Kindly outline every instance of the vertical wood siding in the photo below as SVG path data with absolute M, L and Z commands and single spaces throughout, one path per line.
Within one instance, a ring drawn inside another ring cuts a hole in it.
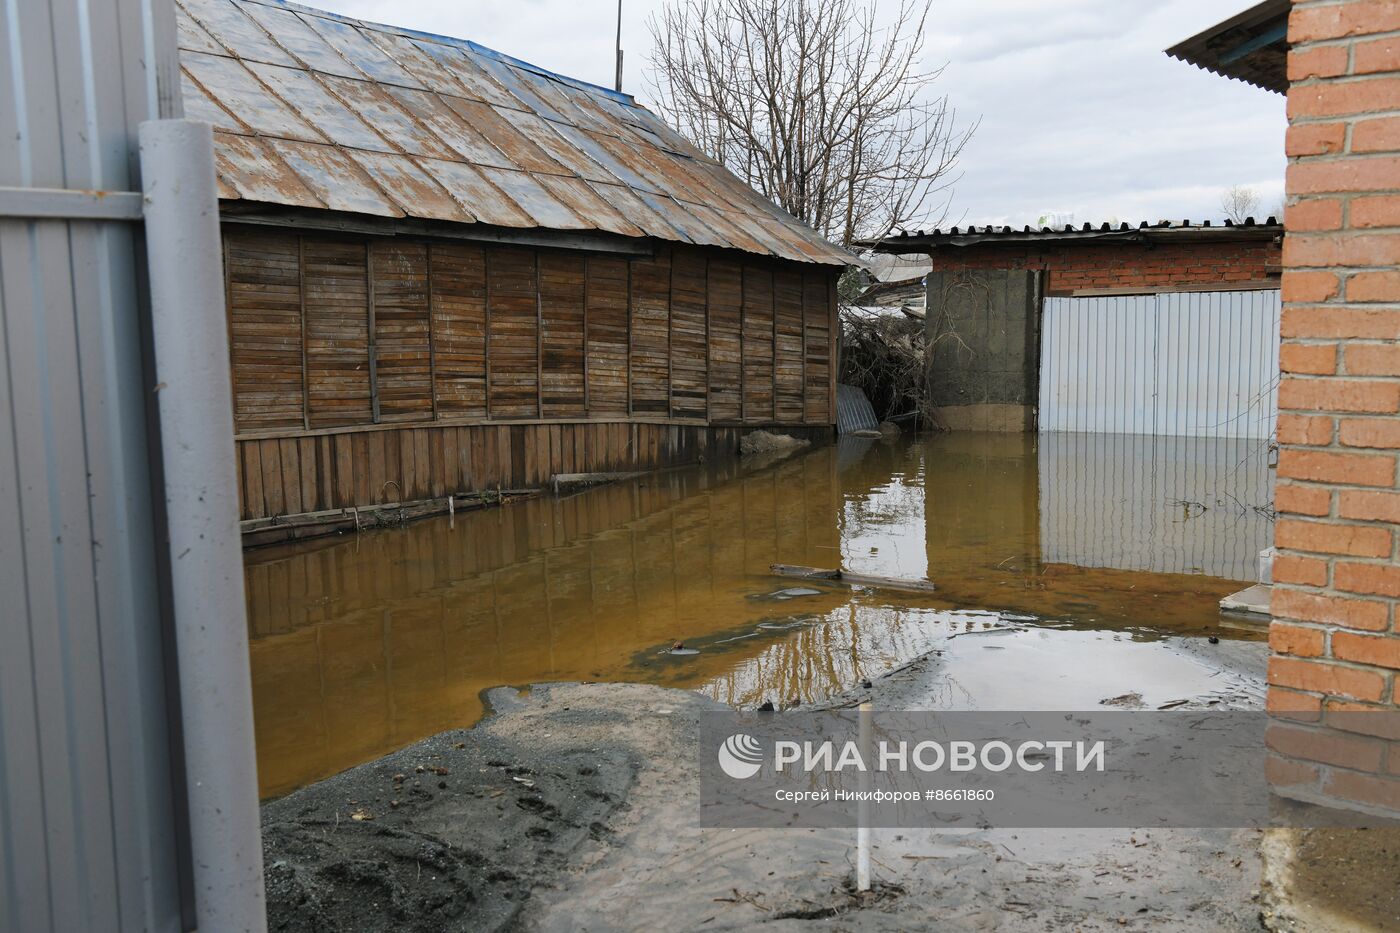
M 713 250 L 662 246 L 653 257 L 633 258 L 551 249 L 236 229 L 226 231 L 226 268 L 241 486 L 248 518 L 440 496 L 452 491 L 542 482 L 555 472 L 642 468 L 688 462 L 714 442 L 698 425 L 827 425 L 831 424 L 832 271 L 786 263 L 739 260 Z M 400 423 L 433 429 L 388 430 Z M 482 423 L 551 421 L 544 425 Z

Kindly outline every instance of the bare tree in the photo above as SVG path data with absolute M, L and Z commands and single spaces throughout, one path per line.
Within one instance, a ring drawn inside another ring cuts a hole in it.
M 1226 217 L 1236 224 L 1243 223 L 1247 219 L 1255 216 L 1260 206 L 1260 198 L 1257 192 L 1252 188 L 1240 185 L 1235 185 L 1225 190 L 1221 196 L 1221 208 Z
M 947 97 L 931 93 L 942 69 L 920 70 L 924 31 L 931 0 L 902 0 L 892 13 L 880 18 L 873 0 L 674 0 L 648 22 L 654 41 L 649 80 L 660 112 L 676 129 L 767 197 L 835 242 L 849 247 L 855 240 L 883 237 L 899 226 L 935 226 L 945 217 L 956 161 L 976 126 L 959 129 Z

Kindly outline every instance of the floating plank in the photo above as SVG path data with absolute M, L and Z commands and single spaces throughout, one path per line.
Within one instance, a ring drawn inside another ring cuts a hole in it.
M 772 564 L 769 569 L 775 575 L 817 582 L 839 583 L 851 586 L 860 586 L 923 593 L 933 593 L 936 588 L 934 583 L 928 581 L 906 580 L 845 572 L 838 569 L 828 569 L 782 564 Z

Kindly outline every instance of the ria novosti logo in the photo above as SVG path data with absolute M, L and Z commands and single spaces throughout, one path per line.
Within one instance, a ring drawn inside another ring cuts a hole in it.
M 723 772 L 732 779 L 747 779 L 757 774 L 761 768 L 763 758 L 761 742 L 746 733 L 737 733 L 728 737 L 720 746 L 718 753 L 718 762 Z

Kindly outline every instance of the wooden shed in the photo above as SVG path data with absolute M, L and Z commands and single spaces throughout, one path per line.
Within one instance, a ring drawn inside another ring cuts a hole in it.
M 763 427 L 823 440 L 834 426 L 835 278 L 851 258 L 750 189 L 626 95 L 560 76 L 466 41 L 369 24 L 290 4 L 252 0 L 179 0 L 180 45 L 187 115 L 215 125 L 243 518 L 248 520 L 437 498 L 475 490 L 541 485 L 553 474 L 654 468 L 731 454 L 743 432 Z

